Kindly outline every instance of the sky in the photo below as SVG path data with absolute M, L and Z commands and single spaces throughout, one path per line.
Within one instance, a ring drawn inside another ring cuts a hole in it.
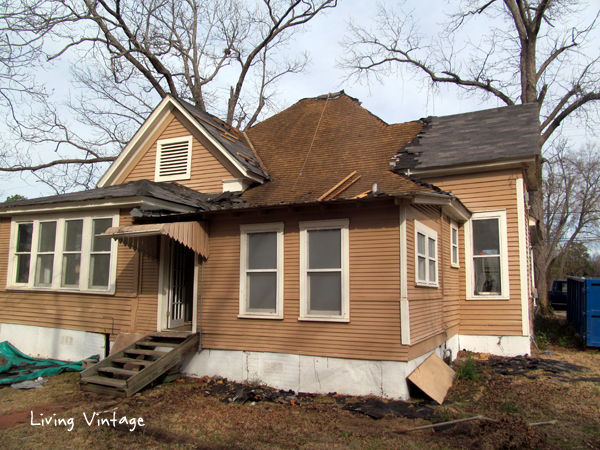
M 396 123 L 414 120 L 431 115 L 448 115 L 496 107 L 505 105 L 494 98 L 484 103 L 475 97 L 468 98 L 461 96 L 455 87 L 442 87 L 434 92 L 418 80 L 395 77 L 385 78 L 383 83 L 367 85 L 354 82 L 342 82 L 346 72 L 336 67 L 336 61 L 341 58 L 343 50 L 340 44 L 350 19 L 366 24 L 369 17 L 375 14 L 375 2 L 360 0 L 341 0 L 338 6 L 324 15 L 318 16 L 310 22 L 306 33 L 296 36 L 293 49 L 309 51 L 311 63 L 306 73 L 292 75 L 282 79 L 278 89 L 280 94 L 278 100 L 288 107 L 301 99 L 344 90 L 347 94 L 360 100 L 365 108 L 388 123 Z M 432 33 L 439 28 L 444 19 L 444 13 L 453 7 L 446 1 L 435 0 L 427 1 L 408 0 L 403 7 L 416 17 L 423 32 Z M 51 190 L 29 175 L 21 178 L 0 179 L 0 198 L 16 194 L 32 198 L 53 194 Z M 52 73 L 47 74 L 47 79 L 59 80 L 53 86 L 56 92 L 68 92 L 68 67 L 57 65 Z M 587 131 L 575 126 L 568 126 L 564 132 L 581 142 L 593 138 Z M 470 28 L 469 33 L 476 34 L 485 30 L 477 30 L 477 26 Z

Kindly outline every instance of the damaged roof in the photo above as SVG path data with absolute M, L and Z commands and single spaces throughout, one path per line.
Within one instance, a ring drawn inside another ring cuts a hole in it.
M 262 168 L 259 160 L 252 150 L 246 145 L 243 132 L 231 126 L 212 115 L 205 112 L 185 101 L 177 98 L 176 101 L 192 115 L 199 125 L 203 128 L 224 147 L 226 151 L 244 167 L 251 172 L 264 178 L 268 178 L 266 171 Z
M 536 156 L 540 154 L 539 134 L 539 107 L 537 103 L 530 103 L 448 116 L 422 118 L 423 128 L 415 138 L 406 144 L 392 159 L 390 163 L 396 171 L 416 170 L 458 166 L 480 163 L 485 163 L 523 157 Z
M 6 209 L 37 205 L 48 205 L 69 202 L 75 202 L 132 197 L 146 197 L 163 200 L 177 204 L 193 207 L 203 210 L 216 209 L 212 205 L 213 200 L 223 196 L 223 194 L 204 194 L 176 183 L 154 182 L 147 180 L 139 180 L 123 184 L 64 194 L 39 198 L 0 203 L 0 209 Z
M 240 196 L 252 206 L 302 203 L 376 195 L 372 190 L 376 186 L 377 194 L 444 193 L 429 185 L 416 182 L 408 177 L 399 176 L 390 170 L 389 159 L 416 137 L 423 127 L 423 123 L 419 121 L 389 125 L 361 106 L 359 101 L 341 92 L 304 100 L 254 126 L 247 131 L 257 153 L 268 169 L 272 180 L 262 185 L 250 188 Z

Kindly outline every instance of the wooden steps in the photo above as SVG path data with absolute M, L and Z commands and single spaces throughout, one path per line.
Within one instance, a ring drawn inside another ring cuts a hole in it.
M 150 334 L 83 371 L 80 375 L 80 384 L 82 389 L 87 391 L 118 396 L 131 396 L 171 369 L 181 363 L 187 354 L 199 348 L 199 334 L 184 332 L 156 332 Z M 153 350 L 157 348 L 165 349 L 165 351 Z

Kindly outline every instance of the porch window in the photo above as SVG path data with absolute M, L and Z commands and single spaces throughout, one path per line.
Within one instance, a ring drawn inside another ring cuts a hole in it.
M 506 224 L 506 211 L 500 211 L 496 212 L 488 212 L 474 213 L 469 225 L 466 229 L 470 235 L 468 241 L 469 246 L 468 251 L 469 256 L 467 267 L 467 291 L 469 298 L 508 298 L 508 270 Z
M 328 320 L 349 321 L 349 242 L 348 219 L 343 220 L 306 222 L 300 222 L 300 261 L 301 269 L 300 292 L 301 303 L 300 320 Z
M 416 284 L 420 286 L 425 286 L 438 287 L 438 281 L 437 232 L 434 230 L 415 220 L 414 224 L 415 230 L 415 242 L 416 256 L 415 260 L 416 266 L 415 270 L 416 276 Z
M 283 223 L 274 223 L 272 224 L 241 225 L 240 298 L 240 317 L 269 318 L 283 318 L 283 231 L 284 227 Z
M 107 291 L 114 287 L 115 261 L 113 254 L 116 250 L 116 245 L 109 240 L 96 239 L 95 235 L 103 232 L 112 225 L 115 216 L 110 217 L 62 218 L 54 220 L 21 219 L 13 222 L 9 280 L 8 287 L 54 289 Z

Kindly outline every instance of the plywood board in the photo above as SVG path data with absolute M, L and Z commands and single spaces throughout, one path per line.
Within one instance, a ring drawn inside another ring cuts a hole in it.
M 443 362 L 443 361 L 437 354 L 433 353 L 407 377 L 413 383 L 418 387 L 426 394 L 436 401 L 441 405 L 442 404 L 453 381 L 455 372 Z

